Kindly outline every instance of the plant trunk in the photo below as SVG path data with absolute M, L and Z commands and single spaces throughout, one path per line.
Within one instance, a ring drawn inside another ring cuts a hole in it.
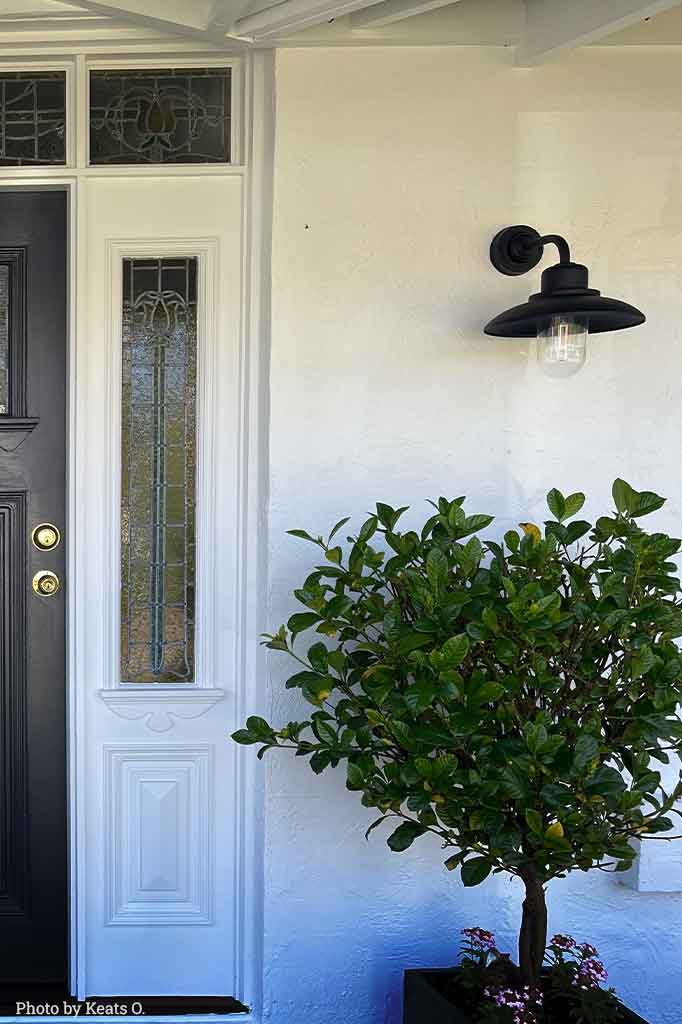
M 547 912 L 544 888 L 534 865 L 526 865 L 519 873 L 525 885 L 525 898 L 523 904 L 522 921 L 519 939 L 519 962 L 523 984 L 530 986 L 532 992 L 539 990 L 540 976 L 547 940 Z

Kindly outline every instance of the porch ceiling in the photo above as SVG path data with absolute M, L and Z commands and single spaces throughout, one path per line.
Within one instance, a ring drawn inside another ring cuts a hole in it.
M 169 46 L 178 41 L 205 49 L 260 46 L 370 45 L 514 45 L 519 66 L 538 64 L 581 45 L 682 45 L 682 0 L 473 0 L 239 0 L 0 0 L 0 45 L 4 50 L 34 48 L 38 42 L 51 50 L 60 45 L 157 44 Z

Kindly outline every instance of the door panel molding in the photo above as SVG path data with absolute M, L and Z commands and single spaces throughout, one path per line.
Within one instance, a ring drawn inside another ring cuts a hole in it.
M 185 746 L 181 744 L 160 746 L 107 744 L 104 748 L 105 798 L 108 818 L 105 885 L 108 896 L 106 926 L 211 925 L 214 920 L 213 879 L 215 870 L 212 819 L 214 796 L 214 745 Z
M 9 268 L 9 327 L 11 350 L 8 380 L 8 404 L 9 414 L 0 416 L 0 449 L 9 453 L 17 450 L 39 423 L 39 419 L 28 415 L 27 377 L 26 294 L 26 247 L 8 248 L 0 248 L 0 265 Z
M 1 649 L 0 678 L 1 747 L 3 759 L 0 793 L 0 917 L 29 915 L 30 839 L 29 834 L 27 732 L 27 681 L 28 677 L 26 596 L 28 591 L 27 512 L 27 491 L 0 492 L 0 635 Z
M 13 248 L 0 248 L 0 264 L 9 267 L 9 328 L 12 349 L 9 367 L 9 409 L 10 417 L 20 419 L 28 416 L 27 375 L 26 295 L 26 267 L 27 255 L 25 246 Z

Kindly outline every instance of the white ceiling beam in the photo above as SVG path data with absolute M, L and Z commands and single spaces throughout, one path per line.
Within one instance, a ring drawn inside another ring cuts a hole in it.
M 680 0 L 570 0 L 526 0 L 526 26 L 516 53 L 516 64 L 521 67 L 529 67 L 540 64 L 568 50 L 598 41 L 637 22 L 680 5 Z
M 376 29 L 443 7 L 451 5 L 459 0 L 383 0 L 366 9 L 357 11 L 351 15 L 350 24 L 352 29 Z
M 236 20 L 243 15 L 249 4 L 249 0 L 212 0 L 207 20 L 206 31 L 210 34 L 224 36 L 231 31 Z
M 213 0 L 134 0 L 63 0 L 61 1 L 79 9 L 109 16 L 141 27 L 214 43 L 234 39 L 234 35 L 220 28 L 215 32 L 211 25 L 211 19 L 215 17 L 215 5 Z
M 285 35 L 350 14 L 371 4 L 379 2 L 379 0 L 283 0 L 274 6 L 239 19 L 233 27 L 233 31 L 241 36 L 251 37 L 256 42 L 271 40 L 275 37 Z
M 158 28 L 164 26 L 183 31 L 204 31 L 210 8 L 210 0 L 151 0 L 66 0 L 70 5 L 87 10 L 144 24 L 148 27 Z

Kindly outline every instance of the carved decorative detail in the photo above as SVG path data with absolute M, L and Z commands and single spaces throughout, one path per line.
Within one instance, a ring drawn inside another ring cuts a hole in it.
M 12 452 L 17 450 L 24 441 L 39 423 L 39 418 L 0 416 L 0 449 L 6 452 Z
M 27 671 L 26 638 L 27 551 L 25 541 L 27 525 L 27 496 L 25 492 L 0 494 L 0 836 L 0 916 L 22 914 L 28 912 L 29 874 L 28 796 L 26 694 Z
M 138 689 L 126 688 L 99 690 L 99 696 L 113 713 L 124 719 L 131 720 L 144 719 L 145 725 L 153 732 L 165 732 L 172 728 L 176 719 L 193 719 L 199 717 L 208 711 L 225 697 L 225 691 L 221 689 L 212 689 L 195 687 L 191 690 L 180 690 L 153 688 Z
M 106 925 L 207 925 L 213 923 L 213 886 L 214 864 L 212 825 L 213 795 L 213 745 L 118 746 L 109 745 L 104 748 L 106 843 Z

